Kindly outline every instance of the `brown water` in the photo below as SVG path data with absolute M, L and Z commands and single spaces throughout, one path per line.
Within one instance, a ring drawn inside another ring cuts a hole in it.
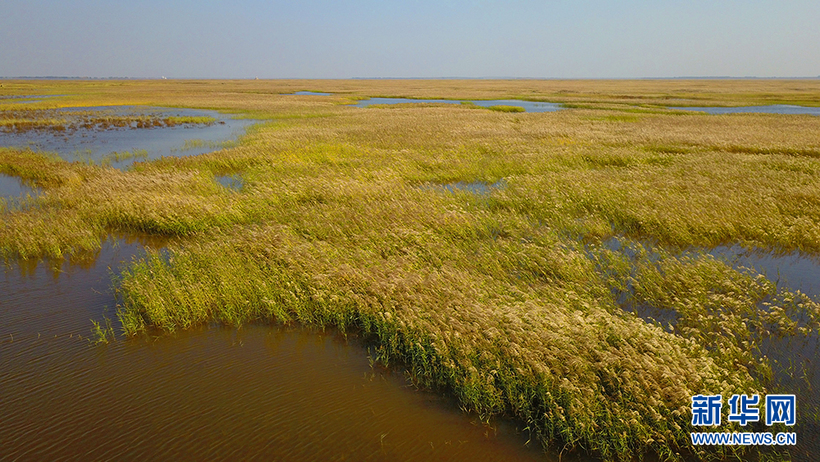
M 10 265 L 0 277 L 0 460 L 181 460 L 549 460 L 534 443 L 525 448 L 526 438 L 507 423 L 483 424 L 460 411 L 452 400 L 410 388 L 401 373 L 371 368 L 364 348 L 333 333 L 253 324 L 240 329 L 209 327 L 94 346 L 88 342 L 92 319 L 115 318 L 115 299 L 110 289 L 112 273 L 143 248 L 139 242 L 108 241 L 96 259 L 73 265 L 64 264 L 56 274 L 46 264 Z

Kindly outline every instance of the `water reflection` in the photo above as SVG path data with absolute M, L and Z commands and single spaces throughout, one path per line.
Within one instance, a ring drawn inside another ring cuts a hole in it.
M 444 188 L 450 192 L 464 191 L 480 195 L 489 195 L 492 189 L 498 189 L 506 186 L 506 182 L 502 179 L 492 184 L 485 182 L 457 182 L 444 185 Z
M 432 184 L 428 183 L 421 186 L 420 189 L 432 189 L 443 190 L 450 193 L 462 192 L 466 192 L 481 196 L 489 195 L 494 189 L 504 188 L 507 184 L 503 178 L 494 183 L 480 181 L 466 182 L 462 181 L 443 184 Z
M 777 393 L 796 394 L 799 405 L 797 431 L 800 435 L 797 446 L 789 450 L 796 460 L 814 460 L 810 455 L 820 453 L 820 422 L 817 417 L 820 413 L 820 399 L 814 390 L 820 389 L 820 339 L 816 333 L 806 335 L 778 336 L 768 334 L 760 339 L 760 351 L 754 352 L 756 357 L 765 357 L 772 367 L 774 381 Z M 800 291 L 820 303 L 820 259 L 797 251 L 785 253 L 762 249 L 748 249 L 736 244 L 731 246 L 720 246 L 708 249 L 698 248 L 680 252 L 672 255 L 680 256 L 705 254 L 725 263 L 742 272 L 752 271 L 764 275 L 776 284 L 778 291 Z M 640 302 L 632 297 L 634 289 L 628 281 L 626 291 L 614 294 L 620 306 L 651 323 L 658 323 L 665 328 L 677 326 L 681 316 L 676 310 Z M 613 237 L 603 242 L 604 247 L 624 254 L 631 259 L 638 258 L 637 248 L 630 245 L 636 242 L 622 237 Z M 648 254 L 644 257 L 656 262 L 659 257 L 655 244 L 648 242 L 637 242 Z M 768 309 L 760 303 L 769 299 L 757 300 L 759 310 Z
M 725 261 L 736 269 L 743 267 L 753 269 L 777 284 L 778 289 L 794 291 L 798 290 L 820 302 L 820 258 L 809 256 L 796 251 L 784 254 L 760 249 L 747 249 L 739 245 L 719 246 L 712 249 L 707 252 L 719 260 Z
M 59 95 L 10 95 L 0 96 L 0 103 L 8 103 L 27 104 L 40 102 L 44 99 L 49 98 L 61 97 L 66 95 L 57 94 Z
M 765 276 L 770 280 L 776 283 L 778 290 L 800 291 L 811 297 L 816 301 L 820 301 L 820 257 L 812 256 L 796 251 L 786 253 L 757 248 L 750 249 L 736 244 L 729 246 L 724 245 L 706 249 L 700 247 L 680 253 L 683 255 L 695 255 L 702 252 L 728 264 L 736 270 L 750 269 Z M 636 256 L 635 250 L 628 245 L 629 240 L 622 237 L 612 237 L 603 241 L 603 246 L 611 250 L 623 252 L 632 259 Z M 657 258 L 657 253 L 652 249 L 656 246 L 649 242 L 639 242 L 649 253 L 649 259 Z

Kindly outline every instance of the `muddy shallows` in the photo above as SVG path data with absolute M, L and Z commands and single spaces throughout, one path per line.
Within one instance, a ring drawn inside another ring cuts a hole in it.
M 356 338 L 342 338 L 338 333 L 283 326 L 249 325 L 238 328 L 207 326 L 182 332 L 130 339 L 108 337 L 108 343 L 93 343 L 92 320 L 104 326 L 106 317 L 116 325 L 116 300 L 110 283 L 121 267 L 144 250 L 141 242 L 110 239 L 96 257 L 61 265 L 7 263 L 0 280 L 0 460 L 56 460 L 60 459 L 117 460 L 510 460 L 550 460 L 534 442 L 526 446 L 527 436 L 507 422 L 486 424 L 460 411 L 452 400 L 411 387 L 401 371 L 388 371 L 370 363 L 366 347 Z

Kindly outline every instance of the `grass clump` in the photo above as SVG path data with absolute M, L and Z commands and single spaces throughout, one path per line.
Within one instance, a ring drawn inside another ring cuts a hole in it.
M 166 118 L 165 121 L 167 126 L 185 125 L 210 125 L 216 123 L 217 119 L 213 117 L 207 116 L 172 116 Z
M 112 152 L 104 156 L 99 160 L 99 164 L 107 166 L 111 164 L 134 159 L 147 159 L 149 153 L 144 149 L 135 149 L 130 151 L 116 152 Z
M 108 344 L 116 338 L 116 335 L 110 319 L 106 317 L 104 321 L 104 325 L 102 325 L 98 322 L 92 319 L 91 321 L 93 326 L 92 330 L 91 339 L 88 340 L 95 345 L 104 344 Z
M 488 109 L 492 111 L 499 112 L 512 113 L 525 112 L 524 108 L 519 106 L 501 105 L 488 106 Z

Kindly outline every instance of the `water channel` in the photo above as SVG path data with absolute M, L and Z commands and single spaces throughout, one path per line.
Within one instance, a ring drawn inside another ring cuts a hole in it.
M 524 112 L 554 112 L 562 109 L 561 104 L 518 100 L 465 100 L 427 99 L 391 98 L 370 98 L 364 100 L 358 101 L 355 107 L 363 108 L 375 105 L 417 104 L 423 103 L 430 104 L 465 104 L 467 103 L 486 108 L 505 106 L 522 108 Z
M 728 107 L 670 107 L 670 109 L 704 112 L 715 115 L 746 113 L 786 114 L 795 115 L 805 114 L 820 116 L 820 107 L 814 107 L 791 105 L 765 105 L 763 106 L 750 106 Z

